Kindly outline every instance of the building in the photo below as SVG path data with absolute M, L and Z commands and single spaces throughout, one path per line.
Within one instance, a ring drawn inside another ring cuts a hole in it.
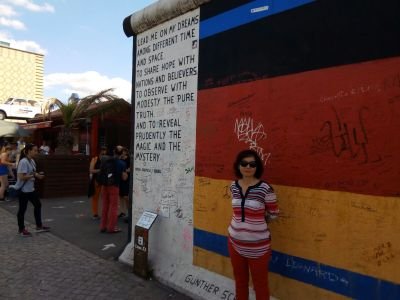
M 9 43 L 0 42 L 0 102 L 3 102 L 11 97 L 16 97 L 41 101 L 43 100 L 43 95 L 44 55 L 12 48 L 11 48 Z

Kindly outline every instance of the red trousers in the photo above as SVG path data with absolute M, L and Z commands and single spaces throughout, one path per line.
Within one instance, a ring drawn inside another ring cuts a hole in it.
M 229 240 L 228 245 L 235 281 L 236 300 L 249 300 L 249 270 L 250 268 L 251 275 L 256 296 L 256 300 L 269 300 L 268 269 L 271 253 L 269 252 L 258 258 L 247 258 L 240 255 L 232 246 Z
M 93 216 L 98 215 L 98 204 L 100 196 L 101 190 L 102 187 L 96 182 L 94 183 L 95 189 L 94 194 L 93 194 L 91 202 L 92 206 L 92 214 Z
M 102 211 L 100 229 L 103 230 L 105 229 L 110 232 L 115 230 L 118 218 L 117 213 L 118 215 L 119 193 L 119 186 L 102 186 L 101 192 L 102 204 Z

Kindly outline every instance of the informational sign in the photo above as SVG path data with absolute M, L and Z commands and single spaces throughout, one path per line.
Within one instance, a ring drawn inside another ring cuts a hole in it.
M 151 229 L 150 228 L 156 219 L 158 214 L 146 211 L 141 215 L 141 216 L 136 225 L 137 226 L 147 229 Z
M 134 171 L 133 188 L 135 197 L 144 208 L 156 210 L 159 215 L 170 218 L 173 212 L 182 210 L 182 201 L 192 201 L 193 193 L 196 123 L 199 27 L 200 17 L 197 9 L 153 28 L 137 36 L 135 98 Z M 153 199 L 160 199 L 158 203 L 154 203 Z

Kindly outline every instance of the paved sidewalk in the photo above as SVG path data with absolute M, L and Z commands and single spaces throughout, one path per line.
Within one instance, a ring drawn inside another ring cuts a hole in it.
M 108 261 L 75 246 L 55 236 L 51 233 L 33 233 L 33 237 L 24 238 L 17 235 L 16 217 L 0 207 L 0 299 L 21 299 L 25 300 L 60 299 L 155 299 L 167 299 L 188 300 L 189 298 L 163 286 L 155 281 L 146 281 L 137 277 L 131 272 L 131 268 L 114 261 Z M 33 232 L 33 226 L 28 226 L 29 231 Z

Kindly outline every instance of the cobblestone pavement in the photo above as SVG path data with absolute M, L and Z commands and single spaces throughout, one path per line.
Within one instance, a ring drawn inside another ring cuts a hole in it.
M 49 233 L 33 233 L 33 237 L 20 237 L 17 233 L 16 217 L 0 207 L 0 299 L 21 299 L 25 300 L 60 299 L 155 299 L 169 299 L 188 300 L 189 298 L 154 281 L 145 281 L 133 274 L 130 267 L 114 261 L 108 261 L 75 246 Z M 33 225 L 27 225 L 28 230 L 34 232 Z

